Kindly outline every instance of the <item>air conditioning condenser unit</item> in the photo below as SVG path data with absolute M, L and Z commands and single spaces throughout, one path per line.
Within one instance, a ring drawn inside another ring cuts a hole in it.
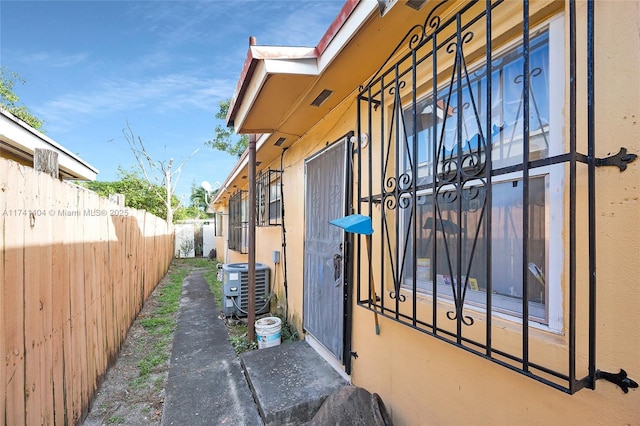
M 224 316 L 232 316 L 243 317 L 247 316 L 248 310 L 248 263 L 233 263 L 222 265 L 223 281 L 222 308 Z M 256 263 L 255 298 L 256 315 L 269 313 L 270 303 L 269 285 L 270 281 L 270 270 L 267 265 L 260 263 Z

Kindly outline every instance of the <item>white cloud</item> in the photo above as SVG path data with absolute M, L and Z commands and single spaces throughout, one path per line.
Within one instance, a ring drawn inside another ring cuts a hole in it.
M 20 59 L 28 64 L 35 64 L 57 68 L 62 68 L 74 66 L 85 62 L 89 59 L 90 55 L 86 53 L 64 54 L 52 52 L 38 52 L 27 55 L 25 55 Z
M 228 97 L 235 85 L 235 81 L 227 80 L 201 78 L 195 75 L 183 74 L 169 74 L 142 81 L 136 81 L 121 79 L 117 79 L 105 81 L 97 85 L 93 90 L 82 93 L 68 93 L 48 102 L 42 107 L 35 111 L 40 116 L 44 118 L 47 123 L 56 123 L 57 127 L 64 127 L 64 123 L 69 123 L 71 119 L 82 115 L 86 116 L 101 117 L 114 112 L 124 112 L 139 109 L 144 109 L 164 113 L 173 110 L 189 109 L 193 108 L 208 111 L 213 114 L 217 111 L 219 101 Z

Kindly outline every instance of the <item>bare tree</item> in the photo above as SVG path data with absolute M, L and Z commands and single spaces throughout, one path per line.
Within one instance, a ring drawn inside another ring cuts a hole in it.
M 172 198 L 183 167 L 190 158 L 197 153 L 199 149 L 194 150 L 188 157 L 179 164 L 177 168 L 173 169 L 174 163 L 174 159 L 165 160 L 161 161 L 153 159 L 148 152 L 140 136 L 136 136 L 127 121 L 127 126 L 123 131 L 124 136 L 145 178 L 156 195 L 165 203 L 166 207 L 167 215 L 166 219 L 170 226 L 173 227 L 173 216 L 175 211 L 179 208 L 182 203 L 184 196 L 178 199 L 178 203 L 172 207 Z M 164 188 L 164 193 L 158 190 L 158 187 Z

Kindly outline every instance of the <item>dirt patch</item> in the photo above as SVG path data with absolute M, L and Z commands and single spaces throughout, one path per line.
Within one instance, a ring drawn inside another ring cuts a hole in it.
M 93 402 L 88 415 L 82 424 L 86 426 L 105 425 L 161 425 L 161 420 L 169 367 L 168 363 L 173 339 L 173 332 L 160 337 L 143 326 L 144 319 L 152 316 L 159 304 L 159 300 L 166 286 L 170 284 L 169 274 L 166 275 L 145 303 L 142 310 L 130 329 L 115 363 L 108 371 Z M 159 339 L 163 339 L 166 355 L 165 360 L 151 367 L 141 376 L 145 356 L 158 350 Z M 176 312 L 171 315 L 175 320 Z

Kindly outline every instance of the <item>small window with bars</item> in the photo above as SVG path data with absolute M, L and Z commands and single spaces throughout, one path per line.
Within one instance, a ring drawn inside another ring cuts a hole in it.
M 281 186 L 281 171 L 269 169 L 260 173 L 256 182 L 256 206 L 257 212 L 256 219 L 256 226 L 274 226 L 281 225 L 282 221 Z
M 236 251 L 242 253 L 248 253 L 248 192 L 241 190 L 231 196 L 229 202 L 229 215 L 228 238 L 228 246 L 230 250 Z

